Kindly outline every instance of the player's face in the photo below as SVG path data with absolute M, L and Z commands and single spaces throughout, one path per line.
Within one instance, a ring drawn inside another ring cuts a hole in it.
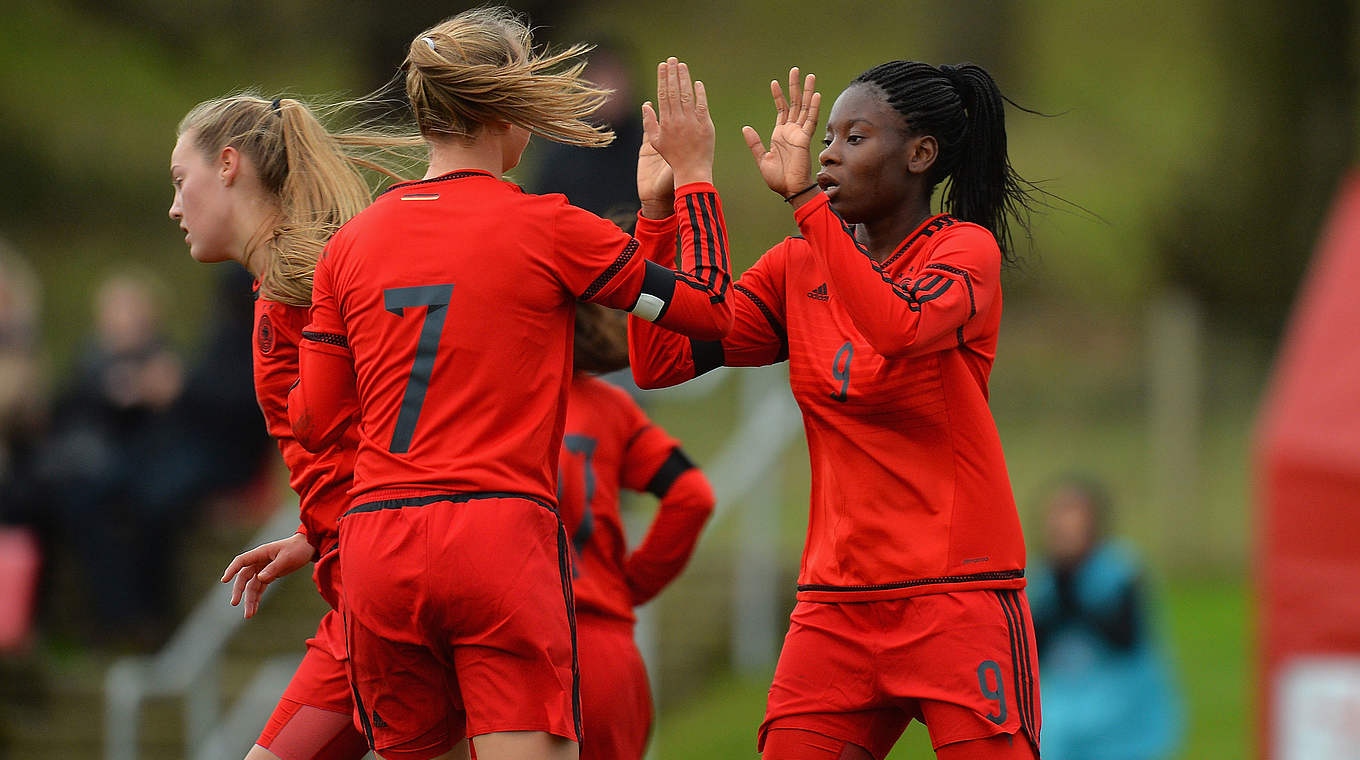
M 178 140 L 171 157 L 171 174 L 174 196 L 169 212 L 170 218 L 179 223 L 192 257 L 197 261 L 207 263 L 223 261 L 231 258 L 230 200 L 226 184 L 213 164 L 193 142 L 193 132 L 185 132 Z
M 1045 515 L 1045 535 L 1048 552 L 1055 563 L 1061 566 L 1070 566 L 1085 557 L 1095 543 L 1096 537 L 1095 513 L 1087 497 L 1078 490 L 1063 488 L 1051 497 Z
M 914 181 L 909 170 L 909 158 L 917 138 L 909 136 L 904 118 L 884 101 L 876 87 L 858 83 L 845 90 L 836 100 L 829 115 L 824 141 L 825 149 L 818 155 L 822 168 L 816 179 L 825 191 L 832 208 L 848 223 L 871 222 L 900 213 L 920 183 Z

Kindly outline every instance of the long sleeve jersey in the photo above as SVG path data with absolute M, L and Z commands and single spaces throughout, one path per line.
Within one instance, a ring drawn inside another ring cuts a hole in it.
M 299 351 L 303 328 L 309 320 L 308 308 L 288 305 L 257 296 L 254 309 L 253 371 L 256 394 L 269 434 L 275 438 L 289 474 L 289 483 L 299 496 L 301 530 L 320 555 L 326 553 L 338 540 L 338 519 L 348 506 L 348 491 L 351 485 L 357 437 L 353 426 L 346 423 L 334 443 L 317 453 L 308 452 L 294 437 L 287 410 L 288 393 L 298 379 Z M 358 410 L 351 408 L 351 416 Z
M 821 195 L 795 213 L 803 236 L 788 238 L 768 251 L 734 285 L 735 328 L 721 341 L 692 340 L 630 318 L 630 355 L 636 380 L 643 388 L 674 385 L 719 366 L 754 366 L 789 361 L 790 385 L 804 417 L 811 467 L 810 517 L 798 584 L 798 599 L 814 601 L 859 601 L 984 588 L 1016 588 L 1024 586 L 1024 545 L 998 435 L 988 407 L 988 378 L 994 357 L 1001 310 L 1000 251 L 986 229 L 941 214 L 925 221 L 881 264 L 873 261 Z M 672 234 L 662 225 L 649 223 L 638 237 Z
M 565 432 L 559 463 L 559 510 L 573 546 L 573 588 L 577 610 L 633 622 L 633 607 L 649 600 L 682 571 L 715 504 L 709 482 L 680 449 L 678 442 L 650 421 L 626 392 L 592 376 L 576 373 L 569 392 Z M 620 490 L 651 493 L 659 499 L 658 509 L 644 540 L 629 553 L 620 514 Z
M 436 178 L 393 186 L 334 234 L 315 272 L 311 322 L 303 335 L 300 384 L 290 397 L 290 412 L 298 438 L 311 447 L 327 444 L 351 398 L 361 409 L 352 508 L 374 509 L 453 492 L 516 494 L 555 504 L 557 450 L 560 444 L 571 363 L 575 300 L 627 310 L 705 339 L 718 339 L 730 329 L 732 314 L 724 228 L 716 191 L 706 182 L 679 187 L 675 202 L 684 250 L 681 273 L 648 260 L 660 258 L 612 223 L 569 205 L 563 196 L 525 194 L 516 186 L 480 171 L 459 171 Z

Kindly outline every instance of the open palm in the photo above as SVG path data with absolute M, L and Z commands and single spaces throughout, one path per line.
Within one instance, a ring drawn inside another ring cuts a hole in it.
M 771 91 L 776 111 L 776 120 L 770 136 L 770 145 L 767 151 L 757 131 L 749 126 L 743 127 L 743 134 L 762 177 L 770 189 L 785 197 L 807 187 L 812 181 L 810 147 L 813 134 L 817 126 L 821 96 L 815 89 L 815 75 L 808 73 L 801 89 L 799 85 L 799 69 L 793 66 L 789 74 L 788 99 L 777 81 L 771 81 Z
M 639 152 L 637 170 L 637 187 L 640 204 L 644 206 L 655 205 L 668 208 L 673 204 L 674 176 L 670 166 L 652 144 L 645 134 Z

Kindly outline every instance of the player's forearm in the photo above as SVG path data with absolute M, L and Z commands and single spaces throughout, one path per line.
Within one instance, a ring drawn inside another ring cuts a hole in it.
M 300 377 L 290 392 L 288 399 L 288 410 L 294 436 L 303 447 L 314 453 L 322 451 L 338 440 L 352 420 L 355 411 L 353 367 L 348 358 L 331 353 L 309 349 L 306 337 L 299 351 Z
M 731 279 L 725 224 L 716 190 L 707 182 L 687 184 L 677 190 L 672 221 L 639 219 L 638 243 L 648 263 L 639 296 L 631 311 L 636 316 L 682 334 L 703 340 L 719 340 L 732 329 L 733 309 L 729 298 Z M 666 235 L 666 224 L 673 224 L 679 239 L 673 240 Z M 679 270 L 669 269 L 678 252 Z
M 704 526 L 712 511 L 714 503 L 712 490 L 701 471 L 692 468 L 678 478 L 668 491 L 644 540 L 625 562 L 625 578 L 630 589 L 634 605 L 642 604 L 654 597 L 682 571 L 692 554 Z
M 827 273 L 828 283 L 860 333 L 877 353 L 890 358 L 906 357 L 936 349 L 936 341 L 944 335 L 957 330 L 969 316 L 966 303 L 960 304 L 958 297 L 967 298 L 963 287 L 946 278 L 944 273 L 897 284 L 856 243 L 851 233 L 823 199 L 806 204 L 796 215 L 800 230 L 813 249 L 814 255 Z
M 634 379 L 640 388 L 651 389 L 670 387 L 694 378 L 696 373 L 690 339 L 637 317 L 629 317 L 628 328 L 629 360 Z

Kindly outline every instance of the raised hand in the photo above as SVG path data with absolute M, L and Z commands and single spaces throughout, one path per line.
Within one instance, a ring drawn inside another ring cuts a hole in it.
M 650 103 L 643 104 L 644 151 L 649 144 L 673 171 L 675 186 L 696 182 L 711 182 L 714 151 L 714 128 L 709 112 L 703 82 L 691 82 L 688 66 L 672 57 L 658 65 L 657 100 L 655 107 Z M 651 180 L 660 183 L 660 172 L 653 169 L 648 173 Z M 643 156 L 640 152 L 639 181 L 641 190 Z
M 637 170 L 637 179 L 638 193 L 642 214 L 647 217 L 657 219 L 668 217 L 673 213 L 673 202 L 675 181 L 671 167 L 651 143 L 648 134 L 644 128 L 644 136 L 639 152 Z M 646 123 L 648 110 L 652 107 L 649 101 L 643 107 L 644 124 Z M 652 119 L 655 120 L 654 110 Z
M 776 120 L 770 136 L 770 144 L 768 152 L 757 131 L 749 125 L 741 129 L 764 181 L 770 189 L 786 198 L 807 188 L 814 182 L 810 153 L 811 140 L 817 126 L 822 94 L 815 91 L 815 75 L 808 73 L 800 91 L 798 68 L 793 66 L 790 70 L 787 101 L 778 80 L 772 80 L 770 85 L 776 112 Z
M 234 607 L 244 602 L 244 617 L 251 618 L 258 610 L 261 597 L 269 584 L 307 564 L 313 555 L 313 548 L 302 534 L 296 533 L 291 537 L 267 543 L 239 555 L 231 562 L 221 578 L 223 584 L 235 579 L 231 602 Z

